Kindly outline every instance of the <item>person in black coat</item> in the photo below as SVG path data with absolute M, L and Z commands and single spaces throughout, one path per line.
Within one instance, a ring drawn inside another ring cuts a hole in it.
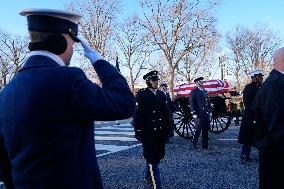
M 251 109 L 251 105 L 256 94 L 258 89 L 260 86 L 263 80 L 263 75 L 260 70 L 257 70 L 250 73 L 251 81 L 250 83 L 246 85 L 243 91 L 243 96 L 244 106 L 245 106 L 243 118 L 240 128 L 239 132 L 238 141 L 242 146 L 242 150 L 240 156 L 241 160 L 252 162 L 252 159 L 250 158 L 251 148 L 253 146 L 255 134 L 255 118 L 253 110 Z
M 265 189 L 284 188 L 283 176 L 284 164 L 284 110 L 283 112 L 284 104 L 284 46 L 275 52 L 273 58 L 273 69 L 270 73 L 268 77 L 263 83 L 259 89 L 252 104 L 252 108 L 255 112 L 256 124 L 256 129 L 255 144 L 259 151 L 259 189 Z
M 203 84 L 204 77 L 200 77 L 196 79 L 193 81 L 196 83 L 197 87 L 191 91 L 189 98 L 189 102 L 191 110 L 191 112 L 195 122 L 195 130 L 196 130 L 194 135 L 192 141 L 194 148 L 197 148 L 197 142 L 200 134 L 202 131 L 202 148 L 207 150 L 208 146 L 208 140 L 209 140 L 208 136 L 208 132 L 210 128 L 210 119 L 211 105 L 210 101 L 208 97 L 208 92 L 204 89 Z
M 170 96 L 169 92 L 168 91 L 168 86 L 166 82 L 161 82 L 160 86 L 160 90 L 166 95 L 166 102 L 171 112 L 172 117 L 173 118 L 173 115 L 175 111 L 175 108 Z M 173 126 L 171 129 L 169 137 L 170 138 L 166 141 L 168 142 L 170 141 L 168 140 L 174 136 L 174 123 L 173 125 L 172 123 Z M 172 122 L 174 122 L 174 120 L 172 119 Z
M 136 96 L 136 110 L 135 114 L 133 118 L 133 124 L 135 132 L 135 137 L 142 143 L 143 149 L 143 155 L 146 160 L 145 179 L 145 184 L 152 184 L 156 189 L 161 188 L 161 183 L 160 179 L 159 166 L 160 161 L 164 158 L 165 154 L 165 141 L 167 140 L 170 130 L 172 126 L 172 119 L 170 110 L 166 102 L 166 97 L 162 91 L 158 90 L 158 82 L 159 80 L 157 71 L 152 71 L 143 76 L 143 78 L 146 82 L 148 87 L 139 91 Z
M 8 189 L 79 189 L 103 189 L 96 153 L 94 135 L 94 120 L 113 120 L 129 118 L 135 113 L 135 99 L 124 77 L 109 63 L 101 58 L 100 54 L 81 41 L 86 57 L 90 60 L 100 79 L 102 87 L 90 81 L 81 69 L 68 66 L 72 57 L 74 43 L 80 41 L 77 36 L 78 30 L 78 23 L 81 16 L 71 12 L 43 9 L 26 9 L 19 14 L 27 16 L 31 42 L 29 46 L 31 51 L 23 66 L 12 80 L 4 89 L 0 96 L 0 178 L 5 184 Z

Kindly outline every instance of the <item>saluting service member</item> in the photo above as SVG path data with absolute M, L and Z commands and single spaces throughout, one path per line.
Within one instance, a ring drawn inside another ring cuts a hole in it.
M 73 45 L 81 40 L 78 37 L 78 26 L 81 16 L 72 12 L 42 9 L 26 9 L 19 14 L 27 17 L 29 34 L 31 41 L 29 45 L 30 52 L 26 61 L 15 77 L 5 88 L 0 97 L 0 180 L 4 181 L 8 189 L 97 189 L 103 188 L 96 155 L 94 136 L 94 120 L 117 120 L 131 117 L 135 110 L 135 98 L 131 92 L 126 80 L 114 67 L 102 58 L 100 54 L 81 41 L 86 56 L 92 64 L 102 83 L 102 87 L 91 82 L 80 68 L 68 67 L 73 53 Z
M 142 143 L 143 149 L 143 154 L 146 161 L 145 180 L 145 184 L 149 185 L 153 185 L 153 187 L 158 189 L 161 188 L 161 183 L 160 178 L 159 167 L 160 160 L 164 159 L 165 153 L 165 141 L 167 140 L 172 124 L 171 117 L 171 113 L 168 106 L 166 102 L 166 96 L 162 91 L 158 90 L 159 85 L 159 79 L 157 71 L 152 71 L 143 76 L 143 77 L 148 87 L 139 91 L 136 96 L 136 111 L 133 119 L 133 123 L 135 131 L 135 137 Z
M 253 100 L 263 80 L 263 75 L 260 70 L 255 70 L 255 71 L 248 73 L 251 78 L 251 82 L 245 86 L 244 90 L 243 91 L 243 99 L 245 108 L 244 113 L 239 132 L 238 141 L 242 145 L 242 149 L 240 157 L 240 159 L 248 162 L 252 162 L 253 161 L 250 156 L 251 151 L 251 147 L 253 146 L 255 134 L 255 116 L 253 111 L 251 107 Z
M 203 76 L 198 78 L 193 81 L 196 83 L 197 87 L 192 90 L 189 97 L 189 102 L 191 110 L 195 123 L 195 130 L 196 130 L 192 140 L 193 146 L 195 148 L 197 148 L 197 142 L 200 134 L 202 131 L 202 148 L 207 150 L 208 146 L 208 132 L 210 128 L 210 119 L 211 105 L 210 101 L 208 97 L 208 92 L 204 89 L 203 84 L 204 80 Z

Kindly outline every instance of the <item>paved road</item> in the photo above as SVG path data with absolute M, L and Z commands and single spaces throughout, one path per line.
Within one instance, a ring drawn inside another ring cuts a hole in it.
M 177 136 L 174 137 L 170 144 L 166 145 L 166 158 L 161 162 L 160 167 L 162 184 L 164 189 L 218 189 L 222 188 L 243 189 L 254 189 L 258 188 L 258 163 L 248 163 L 240 161 L 239 157 L 241 145 L 237 144 L 238 127 L 232 125 L 228 130 L 220 134 L 209 133 L 210 140 L 209 142 L 213 149 L 207 150 L 200 149 L 200 140 L 198 144 L 199 149 L 193 149 L 189 141 Z M 125 122 L 121 124 L 121 129 L 117 132 L 126 132 L 122 134 L 113 134 L 108 132 L 96 134 L 96 138 L 102 135 L 114 135 L 108 137 L 122 137 L 124 141 L 96 140 L 96 144 L 98 147 L 98 142 L 103 145 L 111 144 L 111 148 L 103 152 L 98 151 L 98 158 L 105 189 L 126 189 L 130 188 L 137 189 L 144 188 L 142 180 L 143 176 L 145 162 L 142 156 L 142 148 L 137 141 L 133 140 L 133 136 L 130 135 L 133 130 L 130 124 Z M 101 130 L 108 131 L 115 131 L 111 127 L 117 128 L 120 126 L 113 126 L 113 121 L 104 125 L 97 125 L 102 129 L 96 129 L 96 132 Z M 258 159 L 257 150 L 253 148 L 252 155 L 254 159 Z M 128 141 L 123 137 L 130 137 Z M 115 146 L 119 146 L 117 149 Z
M 95 122 L 96 127 L 95 128 L 95 142 L 97 153 L 97 157 L 99 157 L 125 150 L 141 145 L 134 137 L 134 130 L 131 124 L 130 125 L 130 120 L 121 120 L 123 121 L 119 121 L 119 125 L 115 125 L 115 122 Z
M 248 163 L 240 161 L 239 157 L 241 145 L 237 144 L 237 139 L 239 128 L 232 124 L 228 130 L 220 134 L 209 133 L 209 144 L 214 148 L 207 150 L 200 149 L 200 140 L 198 144 L 199 149 L 193 149 L 190 141 L 177 136 L 174 137 L 170 144 L 166 144 L 166 158 L 161 162 L 160 167 L 162 184 L 164 189 L 219 189 L 223 188 L 238 189 L 258 189 L 258 163 Z M 133 128 L 130 124 L 130 120 L 122 120 L 119 125 L 115 125 L 115 122 L 96 122 L 95 139 L 98 159 L 105 189 L 140 189 L 144 188 L 142 181 L 145 163 L 142 154 L 142 148 L 139 142 L 132 136 L 134 135 Z M 258 158 L 256 149 L 253 149 L 252 156 L 255 160 Z

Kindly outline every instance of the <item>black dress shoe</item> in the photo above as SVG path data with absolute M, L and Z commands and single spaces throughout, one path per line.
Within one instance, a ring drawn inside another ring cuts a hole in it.
M 240 159 L 247 162 L 255 162 L 253 159 L 244 155 L 240 155 Z
M 192 142 L 194 141 L 192 139 L 191 142 L 193 146 L 194 149 L 197 149 L 197 147 L 196 143 Z
M 214 148 L 211 146 L 205 146 L 201 148 L 208 150 L 212 150 Z
M 246 156 L 242 154 L 241 153 L 240 158 L 241 160 L 246 161 Z
M 152 186 L 153 185 L 152 182 L 146 179 L 144 179 L 144 185 L 148 186 Z

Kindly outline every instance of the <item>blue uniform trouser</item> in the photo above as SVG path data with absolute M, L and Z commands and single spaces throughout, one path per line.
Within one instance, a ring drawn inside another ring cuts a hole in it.
M 157 189 L 161 189 L 161 185 L 160 174 L 158 166 L 160 164 L 156 163 L 150 164 L 147 162 L 146 161 L 145 177 L 145 179 L 149 181 L 149 182 L 153 184 L 154 189 L 156 188 Z
M 193 143 L 196 144 L 200 134 L 202 131 L 202 148 L 208 148 L 208 139 L 209 141 L 208 136 L 208 129 L 197 129 L 193 137 Z
M 249 145 L 243 144 L 242 148 L 241 155 L 245 155 L 247 159 L 248 158 L 250 157 L 251 150 L 251 146 Z

